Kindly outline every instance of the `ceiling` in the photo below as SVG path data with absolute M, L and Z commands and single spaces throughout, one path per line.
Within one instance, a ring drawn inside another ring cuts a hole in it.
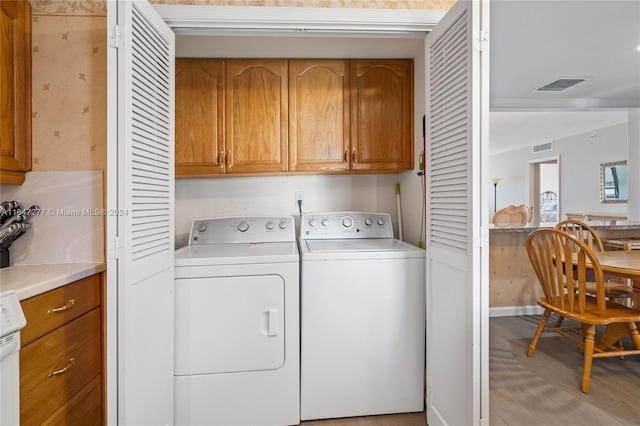
M 640 1 L 634 0 L 593 1 L 589 0 L 495 0 L 491 2 L 490 19 L 490 99 L 491 116 L 490 131 L 490 153 L 494 154 L 526 146 L 534 145 L 616 124 L 626 123 L 628 108 L 640 108 L 640 51 L 636 50 L 640 43 Z M 534 90 L 558 78 L 587 77 L 586 81 L 560 92 L 535 92 Z

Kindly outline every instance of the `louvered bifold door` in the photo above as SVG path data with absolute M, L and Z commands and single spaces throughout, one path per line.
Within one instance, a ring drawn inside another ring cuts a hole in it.
M 474 5 L 470 2 L 458 1 L 427 37 L 426 54 L 427 60 L 426 133 L 427 225 L 427 287 L 426 291 L 427 363 L 427 420 L 429 425 L 474 425 L 480 422 L 479 351 L 480 322 L 478 313 L 480 280 L 478 271 L 479 249 L 474 242 L 480 231 L 477 210 L 479 195 L 474 188 L 474 181 L 479 179 L 480 152 L 475 109 L 478 105 L 474 99 L 476 95 L 475 54 L 472 39 Z
M 431 108 L 427 121 L 430 128 L 427 161 L 429 192 L 428 203 L 429 213 L 428 232 L 431 246 L 463 255 L 468 253 L 469 218 L 470 152 L 468 90 L 468 68 L 467 18 L 466 14 L 455 21 L 446 34 L 430 47 L 430 77 L 431 89 L 429 101 Z
M 121 424 L 171 424 L 173 420 L 173 288 L 174 230 L 173 223 L 174 177 L 174 34 L 146 1 L 120 1 L 118 5 L 118 198 L 118 353 L 118 419 Z

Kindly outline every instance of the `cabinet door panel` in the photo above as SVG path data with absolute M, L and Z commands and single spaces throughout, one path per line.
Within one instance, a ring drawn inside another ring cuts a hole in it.
M 287 124 L 288 116 L 287 81 L 287 60 L 227 60 L 226 65 L 225 87 L 226 109 L 226 173 L 279 172 L 288 170 L 288 135 Z
M 0 61 L 2 65 L 0 69 L 0 183 L 22 184 L 24 180 L 24 172 L 31 169 L 31 6 L 25 1 L 4 1 L 0 2 Z
M 289 66 L 289 135 L 290 171 L 338 171 L 349 170 L 351 156 L 349 155 L 350 137 L 349 77 L 347 60 L 290 60 Z
M 175 127 L 175 153 L 176 175 L 216 174 L 224 172 L 224 146 L 223 142 L 224 118 L 224 62 L 220 60 L 197 60 L 184 59 L 176 60 Z
M 370 170 L 390 171 L 411 169 L 413 165 L 413 60 L 352 60 L 351 65 L 352 113 L 352 170 Z

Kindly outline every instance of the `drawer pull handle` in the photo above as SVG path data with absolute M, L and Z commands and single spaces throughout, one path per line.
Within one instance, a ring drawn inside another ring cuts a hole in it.
M 343 157 L 343 162 L 346 163 L 348 162 L 348 149 L 345 149 Z
M 225 165 L 224 163 L 225 161 L 224 151 L 220 151 L 220 152 L 218 155 L 218 166 L 222 169 L 224 169 Z
M 68 371 L 75 363 L 75 358 L 71 357 L 73 358 L 70 358 L 67 365 L 63 368 L 59 370 L 54 371 L 48 374 L 48 378 L 52 378 L 53 377 L 64 373 Z
M 75 300 L 74 299 L 70 299 L 66 304 L 61 307 L 57 308 L 53 308 L 48 310 L 48 314 L 63 312 L 71 308 L 75 304 Z
M 357 164 L 357 160 L 356 151 L 357 150 L 353 149 L 352 154 L 352 162 L 353 164 Z

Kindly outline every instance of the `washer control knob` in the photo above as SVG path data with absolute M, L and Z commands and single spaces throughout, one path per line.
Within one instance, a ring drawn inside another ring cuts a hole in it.
M 241 232 L 245 232 L 249 229 L 249 225 L 247 222 L 243 221 L 237 225 L 237 230 Z
M 311 227 L 315 227 L 317 224 L 317 220 L 313 218 L 309 220 L 309 224 Z
M 381 226 L 385 225 L 385 221 L 383 217 L 379 217 L 377 220 L 377 224 Z
M 326 227 L 327 226 L 329 225 L 329 220 L 327 218 L 323 218 L 321 222 L 322 225 Z
M 271 221 L 270 221 L 266 223 L 266 228 L 269 230 L 273 230 L 275 226 L 273 222 Z
M 197 230 L 200 232 L 204 232 L 207 228 L 207 227 L 206 223 L 200 223 L 199 225 L 198 223 Z
M 365 225 L 367 226 L 371 226 L 373 222 L 371 218 L 366 218 L 365 221 Z
M 288 221 L 284 220 L 281 220 L 279 223 L 279 228 L 284 230 L 285 228 L 286 230 L 289 224 Z
M 350 217 L 347 216 L 342 219 L 342 225 L 347 228 L 350 228 L 353 224 L 353 219 Z

